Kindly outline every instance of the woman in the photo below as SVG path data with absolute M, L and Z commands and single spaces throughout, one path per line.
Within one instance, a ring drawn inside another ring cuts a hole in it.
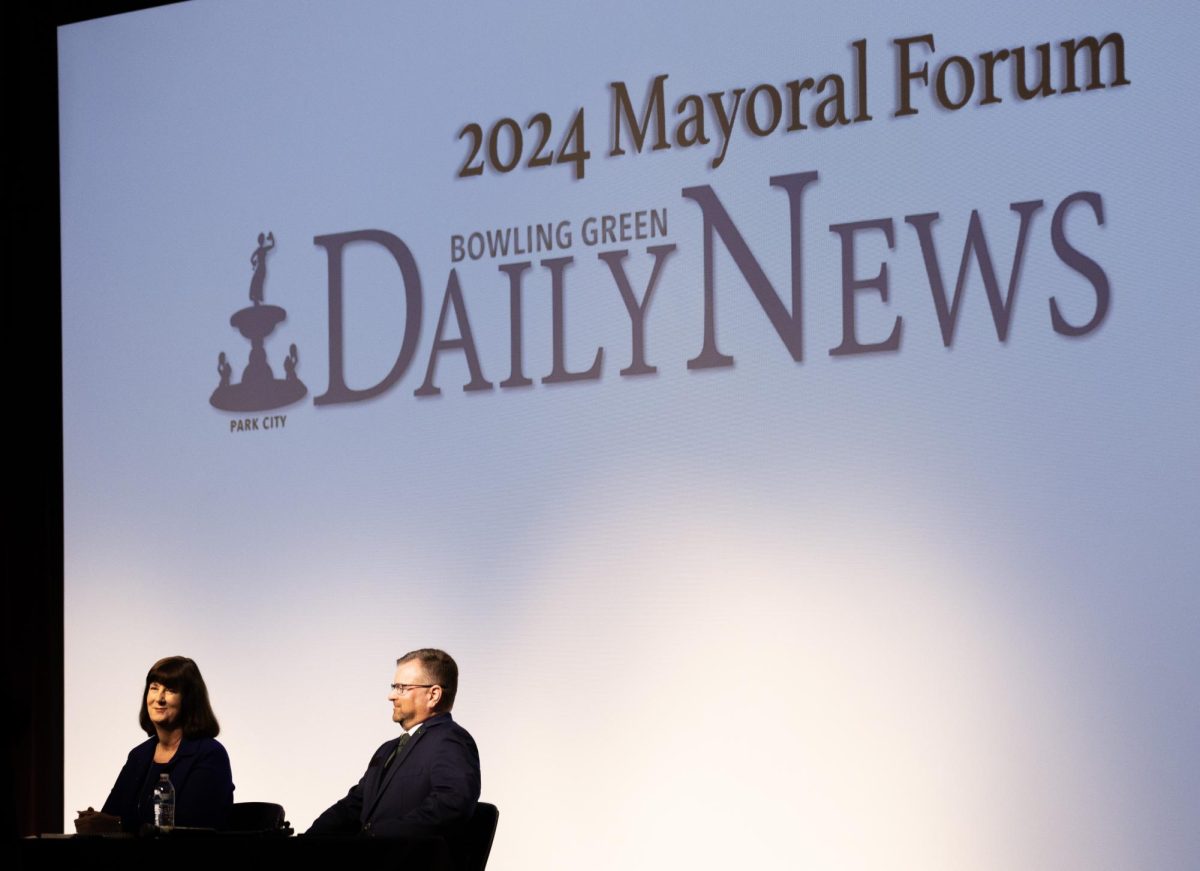
M 76 821 L 77 832 L 90 833 L 122 829 L 133 832 L 143 823 L 153 823 L 153 790 L 163 772 L 169 775 L 176 793 L 175 825 L 190 827 L 224 828 L 233 802 L 233 786 L 228 753 L 216 739 L 220 726 L 211 708 L 205 683 L 195 662 L 185 657 L 169 657 L 156 662 L 147 674 L 138 722 L 151 738 L 132 749 L 101 811 L 83 810 Z

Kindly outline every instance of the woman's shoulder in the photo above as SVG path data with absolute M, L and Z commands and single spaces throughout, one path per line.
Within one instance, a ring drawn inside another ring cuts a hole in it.
M 230 758 L 224 746 L 214 738 L 184 739 L 181 749 L 186 748 L 186 755 L 193 758 L 194 764 L 206 767 L 214 767 L 227 770 L 231 768 Z
M 196 737 L 198 738 L 185 739 L 184 743 L 190 746 L 192 752 L 198 755 L 215 755 L 228 758 L 228 754 L 225 748 L 216 738 L 206 737 Z

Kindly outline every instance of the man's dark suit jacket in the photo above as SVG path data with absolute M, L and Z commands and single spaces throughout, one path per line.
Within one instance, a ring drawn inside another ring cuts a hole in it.
M 388 766 L 386 762 L 398 745 L 399 738 L 384 743 L 374 754 L 363 777 L 346 795 L 317 818 L 306 834 L 320 835 L 361 833 L 378 837 L 405 837 L 417 835 L 446 834 L 471 817 L 480 794 L 481 784 L 478 750 L 471 736 L 446 713 L 425 721 Z
M 233 800 L 234 789 L 228 753 L 217 740 L 210 738 L 188 739 L 184 738 L 170 761 L 161 770 L 168 773 L 176 792 L 176 824 L 180 826 L 222 828 L 226 825 Z M 157 737 L 152 737 L 131 750 L 103 808 L 103 812 L 121 817 L 123 829 L 135 831 L 140 824 L 153 822 L 153 803 L 150 796 L 158 777 L 150 778 Z

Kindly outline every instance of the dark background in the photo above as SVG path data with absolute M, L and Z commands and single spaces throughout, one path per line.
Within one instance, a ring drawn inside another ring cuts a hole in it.
M 52 2 L 22 2 L 8 7 L 11 67 L 6 132 L 17 158 L 8 168 L 12 230 L 5 252 L 8 265 L 4 292 L 8 407 L 4 427 L 11 440 L 7 536 L 8 563 L 3 628 L 9 705 L 7 778 L 12 785 L 5 798 L 5 824 L 11 837 L 62 830 L 63 774 L 63 536 L 61 285 L 59 215 L 56 27 L 63 24 L 166 4 L 162 2 L 87 2 L 56 0 Z

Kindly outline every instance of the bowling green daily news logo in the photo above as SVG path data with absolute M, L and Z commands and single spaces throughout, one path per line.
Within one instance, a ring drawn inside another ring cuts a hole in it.
M 787 225 L 790 250 L 769 250 L 766 267 L 738 226 L 746 213 L 730 214 L 713 184 L 683 187 L 674 203 L 641 204 L 624 211 L 478 230 L 450 236 L 448 276 L 418 398 L 441 394 L 434 377 L 442 353 L 462 354 L 470 377 L 463 391 L 530 388 L 522 344 L 525 305 L 550 303 L 551 357 L 543 385 L 600 380 L 606 348 L 566 348 L 567 267 L 587 269 L 586 284 L 626 311 L 631 348 L 618 376 L 635 378 L 658 372 L 645 353 L 652 301 L 665 273 L 671 290 L 695 296 L 694 317 L 681 327 L 693 334 L 698 353 L 685 362 L 689 370 L 734 366 L 734 356 L 717 346 L 716 296 L 751 292 L 782 346 L 780 363 L 804 361 L 804 260 L 814 253 L 840 265 L 840 282 L 816 290 L 840 297 L 840 325 L 825 324 L 831 357 L 899 352 L 906 318 L 936 319 L 944 347 L 952 347 L 968 277 L 979 276 L 998 341 L 1006 344 L 1026 252 L 1048 244 L 1067 278 L 1033 290 L 1048 301 L 1048 327 L 1069 339 L 1090 335 L 1102 325 L 1110 309 L 1111 285 L 1103 266 L 1088 253 L 1114 249 L 1113 240 L 1104 238 L 1105 206 L 1102 192 L 1081 189 L 1049 204 L 1043 199 L 991 200 L 947 215 L 947 223 L 967 231 L 934 230 L 942 214 L 925 211 L 828 224 L 828 236 L 804 226 L 805 204 L 815 197 L 838 197 L 816 170 L 804 169 L 766 177 L 759 214 L 774 214 Z M 665 72 L 641 88 L 611 81 L 603 156 L 614 160 L 633 154 L 711 147 L 710 173 L 726 162 L 733 142 L 871 123 L 878 116 L 906 124 L 926 110 L 1012 111 L 1023 103 L 1127 86 L 1124 38 L 1116 33 L 986 51 L 971 56 L 938 56 L 933 33 L 892 39 L 886 49 L 896 78 L 881 91 L 896 102 L 883 113 L 871 115 L 867 39 L 852 41 L 843 71 L 700 94 L 669 94 Z M 316 405 L 352 404 L 386 392 L 402 378 L 417 353 L 424 300 L 418 264 L 405 241 L 388 231 L 373 229 L 314 236 L 328 258 L 328 387 L 311 401 Z M 273 232 L 264 232 L 250 254 L 249 304 L 235 311 L 228 322 L 250 348 L 219 349 L 211 405 L 229 416 L 229 433 L 282 429 L 288 415 L 270 413 L 301 401 L 309 391 L 300 376 L 301 352 L 294 341 L 272 362 L 265 344 L 288 318 L 284 307 L 266 301 L 268 263 L 277 248 Z M 382 246 L 398 265 L 406 313 L 398 354 L 389 372 L 372 387 L 350 388 L 344 379 L 343 252 L 350 243 Z M 507 116 L 488 126 L 468 122 L 457 134 L 466 148 L 456 178 L 463 180 L 565 166 L 582 182 L 590 157 L 582 106 L 575 110 L 556 144 L 551 115 L 537 111 L 524 127 Z M 492 260 L 509 297 L 508 373 L 497 385 L 483 372 L 456 265 Z M 888 329 L 860 326 L 858 312 L 871 306 L 891 314 L 888 260 L 903 235 L 902 255 L 920 256 L 930 292 L 924 304 L 912 287 Z M 699 210 L 703 271 L 670 266 L 678 246 L 668 233 L 678 209 Z M 719 244 L 739 273 L 718 286 L 713 266 Z M 984 222 L 1008 222 L 1012 246 L 989 243 Z M 775 285 L 767 276 L 790 274 L 790 288 Z M 568 368 L 567 358 L 592 361 L 586 368 Z M 639 106 L 630 94 L 639 90 L 647 95 Z M 636 286 L 629 273 L 650 277 Z

